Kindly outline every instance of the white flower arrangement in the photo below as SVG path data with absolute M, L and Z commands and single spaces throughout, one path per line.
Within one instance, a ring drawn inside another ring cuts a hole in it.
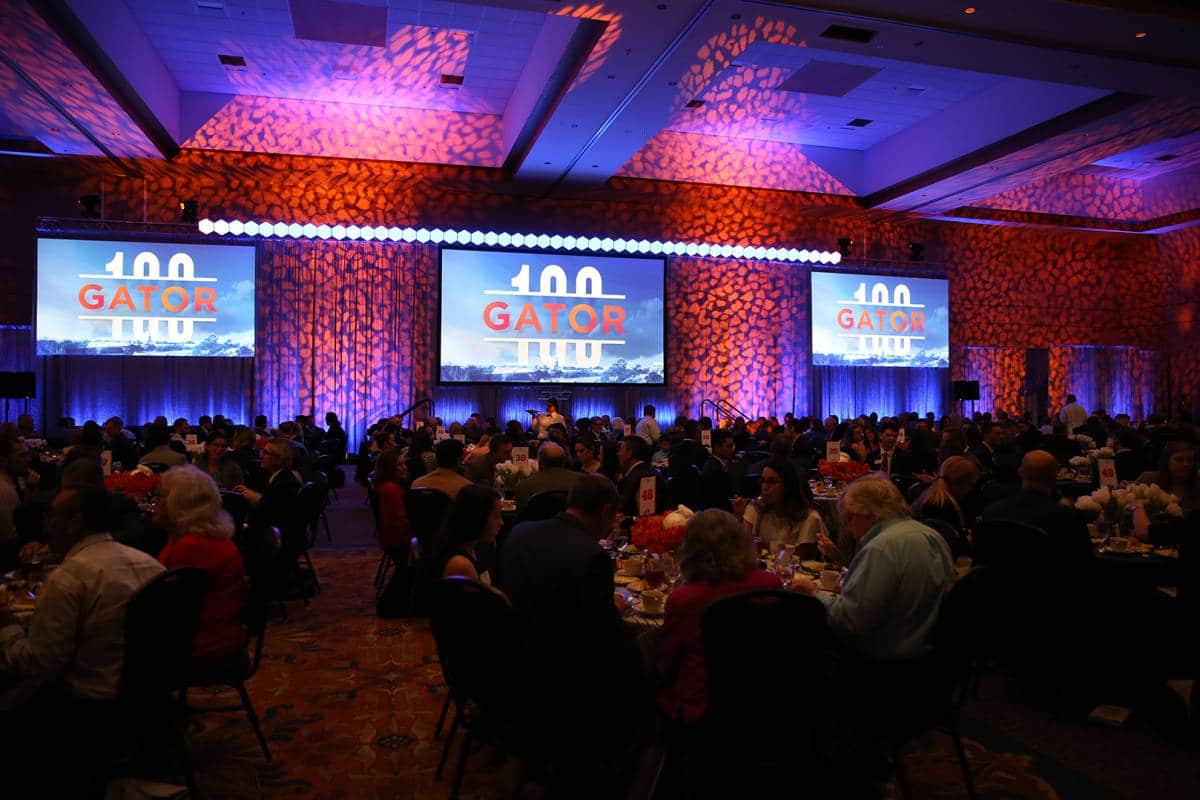
M 495 468 L 495 484 L 499 487 L 510 490 L 515 489 L 516 485 L 526 478 L 538 472 L 537 462 L 533 460 L 528 460 L 520 463 L 509 461 L 498 463 Z
M 1080 468 L 1089 467 L 1091 463 L 1091 459 L 1086 456 L 1077 456 L 1069 458 L 1069 463 L 1071 466 Z
M 1088 516 L 1098 516 L 1102 514 L 1109 519 L 1118 521 L 1130 505 L 1144 502 L 1146 512 L 1151 518 L 1163 514 L 1175 517 L 1184 516 L 1177 497 L 1168 493 L 1156 484 L 1144 484 L 1134 483 L 1113 489 L 1103 487 L 1076 500 L 1074 508 Z
M 680 504 L 675 510 L 666 514 L 663 523 L 663 528 L 672 528 L 686 525 L 688 521 L 694 514 L 692 510 Z
M 1072 438 L 1077 442 L 1086 450 L 1095 449 L 1096 445 L 1095 441 L 1091 437 L 1084 434 L 1075 434 Z

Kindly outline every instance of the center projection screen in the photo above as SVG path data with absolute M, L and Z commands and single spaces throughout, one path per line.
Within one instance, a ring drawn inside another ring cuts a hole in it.
M 545 252 L 518 252 L 442 248 L 441 253 L 441 296 L 439 378 L 442 383 L 554 383 L 662 385 L 665 380 L 664 333 L 664 259 L 624 257 L 603 254 L 573 255 Z
M 949 350 L 948 281 L 944 279 L 872 274 L 859 274 L 812 271 L 811 279 L 812 363 L 816 366 L 835 366 L 949 368 Z

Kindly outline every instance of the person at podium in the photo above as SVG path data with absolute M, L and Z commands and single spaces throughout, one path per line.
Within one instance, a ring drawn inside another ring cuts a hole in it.
M 546 400 L 546 411 L 537 415 L 534 421 L 534 432 L 539 440 L 544 441 L 549 438 L 550 426 L 557 424 L 565 426 L 565 419 L 559 412 L 557 401 L 553 399 Z

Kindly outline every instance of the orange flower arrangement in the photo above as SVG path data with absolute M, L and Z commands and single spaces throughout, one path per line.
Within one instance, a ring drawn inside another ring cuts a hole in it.
M 845 462 L 832 462 L 825 460 L 821 460 L 818 465 L 819 473 L 824 476 L 832 478 L 837 481 L 848 482 L 870 472 L 868 465 L 862 462 L 849 461 Z
M 682 544 L 684 536 L 685 526 L 664 527 L 665 514 L 640 516 L 634 522 L 631 532 L 632 543 L 640 549 L 653 553 L 661 554 L 673 550 Z
M 156 490 L 161 476 L 157 474 L 150 474 L 140 471 L 133 471 L 114 473 L 106 477 L 104 481 L 105 489 L 111 492 L 118 492 L 136 501 L 143 499 L 152 492 Z

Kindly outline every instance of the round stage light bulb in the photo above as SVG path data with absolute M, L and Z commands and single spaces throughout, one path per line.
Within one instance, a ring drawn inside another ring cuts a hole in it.
M 506 232 L 503 232 L 498 235 L 498 241 L 499 245 L 503 247 L 509 247 L 512 243 L 512 235 Z
M 258 223 L 253 221 L 247 221 L 244 226 L 244 233 L 249 236 L 255 236 L 259 235 L 259 229 L 260 227 Z
M 214 230 L 217 235 L 226 235 L 229 231 L 229 223 L 225 220 L 218 220 L 214 225 Z
M 336 240 L 341 240 L 346 238 L 347 232 L 345 226 L 339 224 L 332 227 L 331 231 L 332 237 Z
M 560 235 L 554 235 L 550 237 L 549 246 L 554 249 L 561 249 L 563 244 L 563 237 Z
M 393 242 L 399 242 L 402 236 L 402 230 L 397 227 L 389 227 L 387 230 L 387 238 Z
M 841 262 L 842 257 L 840 252 L 833 252 L 830 256 L 830 263 L 835 265 Z
M 229 230 L 232 235 L 241 235 L 244 231 L 244 223 L 239 220 L 233 220 L 229 222 Z
M 298 223 L 293 223 L 288 226 L 288 235 L 294 238 L 300 238 L 303 234 L 303 226 Z
M 211 234 L 214 230 L 214 224 L 212 220 L 206 218 L 199 221 L 198 226 L 199 231 L 203 234 Z
M 321 239 L 329 239 L 332 234 L 332 230 L 330 226 L 324 224 L 317 227 L 316 236 Z
M 405 227 L 401 233 L 401 237 L 405 242 L 410 243 L 417 239 L 417 230 L 410 227 Z
M 498 242 L 498 236 L 496 232 L 489 231 L 485 235 L 484 239 L 484 243 L 489 246 L 495 246 Z
M 310 223 L 304 225 L 302 230 L 303 234 L 306 238 L 314 238 L 316 234 L 317 229 L 315 225 Z

